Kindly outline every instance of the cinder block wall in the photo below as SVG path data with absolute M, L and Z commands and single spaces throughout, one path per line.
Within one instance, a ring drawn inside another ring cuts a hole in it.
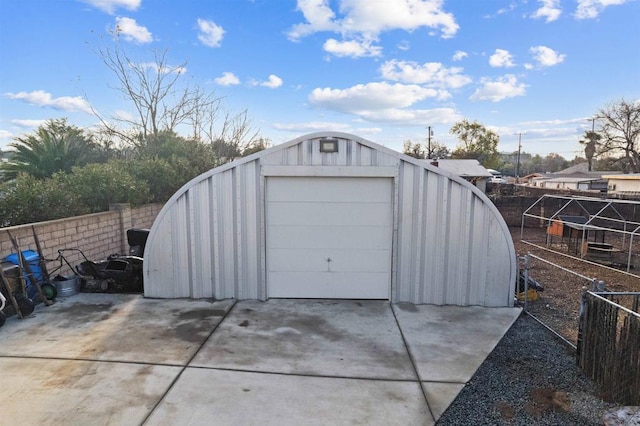
M 492 200 L 500 212 L 508 226 L 513 227 L 520 227 L 522 222 L 522 214 L 534 203 L 538 200 L 538 197 L 510 196 L 512 197 L 499 197 L 492 199 Z
M 80 249 L 89 260 L 102 260 L 113 254 L 127 254 L 129 249 L 126 238 L 126 230 L 132 228 L 150 228 L 163 204 L 152 204 L 132 209 L 128 204 L 117 204 L 110 206 L 110 211 L 99 213 L 31 224 L 4 228 L 0 228 L 0 259 L 4 259 L 8 255 L 15 252 L 7 231 L 11 233 L 18 241 L 21 250 L 33 250 L 37 252 L 32 226 L 38 236 L 45 259 L 49 260 L 46 267 L 52 276 L 56 274 L 66 275 L 70 273 L 69 267 L 59 257 L 58 250 L 67 249 Z M 63 255 L 73 267 L 84 260 L 78 251 L 64 251 Z

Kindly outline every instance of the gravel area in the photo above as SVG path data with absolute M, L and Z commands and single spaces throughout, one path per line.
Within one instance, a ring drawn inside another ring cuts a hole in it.
M 560 339 L 524 312 L 513 325 L 455 400 L 438 421 L 437 425 L 459 425 L 463 424 L 490 425 L 602 425 L 604 412 L 619 405 L 603 401 L 600 397 L 598 388 L 575 364 L 574 349 Z

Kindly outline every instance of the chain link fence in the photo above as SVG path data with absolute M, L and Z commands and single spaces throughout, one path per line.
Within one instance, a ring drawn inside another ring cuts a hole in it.
M 520 258 L 520 277 L 517 288 L 517 297 L 526 312 L 576 349 L 576 362 L 601 388 L 604 394 L 609 398 L 623 404 L 639 405 L 640 399 L 640 292 L 608 292 L 604 281 L 584 275 L 567 267 L 529 253 Z
M 605 285 L 596 278 L 585 276 L 561 265 L 529 253 L 521 258 L 521 267 L 518 297 L 526 312 L 541 322 L 565 340 L 575 347 L 577 343 L 578 333 L 578 325 L 583 287 L 594 290 Z

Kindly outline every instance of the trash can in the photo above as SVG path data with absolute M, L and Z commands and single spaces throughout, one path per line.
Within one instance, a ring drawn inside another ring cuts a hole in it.
M 149 234 L 149 229 L 133 228 L 127 230 L 127 237 L 128 243 L 130 247 L 129 254 L 133 256 L 137 256 L 142 257 L 145 249 L 146 244 Z

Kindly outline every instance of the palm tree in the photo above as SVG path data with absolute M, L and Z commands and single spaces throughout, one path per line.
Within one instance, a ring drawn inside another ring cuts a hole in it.
M 98 153 L 97 146 L 90 137 L 85 136 L 82 130 L 72 125 L 68 125 L 65 118 L 49 120 L 37 128 L 34 134 L 14 138 L 15 142 L 8 145 L 12 148 L 9 158 L 1 167 L 2 181 L 11 181 L 20 173 L 26 173 L 39 179 L 43 179 L 51 176 L 58 171 L 70 172 L 73 166 L 83 165 L 93 161 Z
M 593 160 L 597 152 L 598 145 L 601 138 L 601 135 L 593 131 L 586 131 L 584 140 L 578 141 L 585 146 L 584 150 L 588 163 L 588 171 L 592 171 Z

